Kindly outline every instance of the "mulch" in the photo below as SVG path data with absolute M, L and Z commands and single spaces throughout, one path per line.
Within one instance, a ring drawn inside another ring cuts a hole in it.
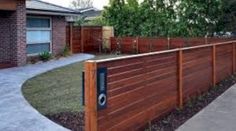
M 219 83 L 217 86 L 210 88 L 208 92 L 201 95 L 188 101 L 181 110 L 179 109 L 175 109 L 171 112 L 160 119 L 155 120 L 151 122 L 150 126 L 148 126 L 143 130 L 150 131 L 173 131 L 179 127 L 185 122 L 205 107 L 223 93 L 234 84 L 236 83 L 236 75 L 233 75 Z M 47 115 L 48 118 L 57 123 L 73 131 L 83 131 L 84 129 L 84 113 L 82 112 L 65 112 L 63 113 L 55 114 L 51 115 Z
M 46 115 L 46 117 L 47 117 L 51 120 L 67 128 L 72 130 L 73 131 L 84 131 L 84 113 L 82 112 L 62 112 L 62 113 L 50 115 Z

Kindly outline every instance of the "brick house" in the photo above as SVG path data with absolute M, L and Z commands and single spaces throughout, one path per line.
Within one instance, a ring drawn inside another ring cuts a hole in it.
M 79 16 L 78 12 L 71 9 L 66 8 L 52 4 L 36 0 L 1 0 L 0 3 L 0 68 L 25 65 L 28 57 L 37 55 L 45 51 L 52 53 L 53 55 L 57 55 L 62 52 L 65 47 L 66 43 L 66 32 L 67 18 L 73 18 Z

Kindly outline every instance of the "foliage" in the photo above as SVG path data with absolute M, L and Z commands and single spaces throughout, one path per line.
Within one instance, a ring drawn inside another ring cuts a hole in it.
M 83 8 L 92 7 L 93 3 L 93 0 L 73 0 L 71 3 L 71 7 L 75 9 Z
M 109 26 L 114 26 L 115 31 L 118 36 L 166 36 L 204 36 L 208 34 L 212 34 L 216 29 L 217 25 L 219 22 L 222 6 L 222 1 L 220 0 L 172 0 L 145 0 L 139 4 L 138 0 L 110 0 L 110 4 L 105 9 L 103 15 L 104 19 Z
M 228 31 L 233 32 L 235 33 L 236 29 L 235 22 L 236 24 L 236 1 L 234 0 L 222 0 L 223 2 L 222 7 L 223 5 L 222 9 L 223 7 L 221 14 L 220 21 L 217 26 L 218 31 L 222 31 L 224 32 Z
M 222 7 L 222 3 L 221 0 L 190 0 L 192 1 L 186 0 L 181 0 L 181 1 L 178 7 L 179 8 L 179 12 L 178 17 L 179 15 L 179 20 L 178 24 L 182 25 L 183 26 L 180 31 L 179 33 L 183 35 L 184 36 L 204 36 L 208 34 L 212 34 L 214 33 L 217 26 L 216 26 L 219 21 L 220 18 L 219 18 L 221 11 Z
M 128 0 L 128 2 L 126 5 L 124 0 L 112 0 L 109 7 L 105 7 L 105 11 L 104 11 L 103 15 L 105 19 L 108 24 L 114 26 L 114 28 L 116 31 L 117 35 L 121 36 L 124 35 L 134 36 L 139 34 L 139 25 L 141 21 L 141 19 L 138 19 L 139 15 L 138 16 L 139 10 L 139 5 L 136 0 Z
M 84 22 L 85 25 L 89 25 L 102 26 L 106 26 L 107 24 L 103 17 L 99 16 L 100 17 L 97 17 L 94 19 L 87 22 Z
M 106 26 L 107 24 L 103 17 L 101 16 L 97 17 L 94 19 L 90 20 L 86 20 L 86 17 L 84 16 L 82 17 L 80 17 L 75 23 L 76 26 L 88 25 L 91 26 L 89 25 L 94 26 L 92 25 L 97 26 Z
M 66 45 L 63 50 L 62 55 L 63 56 L 65 57 L 70 55 L 70 50 L 68 46 Z
M 51 57 L 51 53 L 44 51 L 46 52 L 40 53 L 40 55 L 39 56 L 42 61 L 48 61 Z
M 76 26 L 80 26 L 85 24 L 86 22 L 85 18 L 87 18 L 83 16 L 83 17 L 78 18 L 76 22 L 75 23 Z

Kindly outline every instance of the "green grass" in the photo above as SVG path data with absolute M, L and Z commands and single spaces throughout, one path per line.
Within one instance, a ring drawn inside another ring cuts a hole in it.
M 54 114 L 62 112 L 76 112 L 83 111 L 82 100 L 82 80 L 83 62 L 79 62 L 79 63 L 72 64 L 67 66 L 50 71 L 35 77 L 29 80 L 25 83 L 24 84 L 22 90 L 25 97 L 34 108 L 35 108 L 41 113 L 45 115 L 52 114 Z M 117 55 L 101 55 L 94 58 L 97 59 L 110 58 L 117 57 Z

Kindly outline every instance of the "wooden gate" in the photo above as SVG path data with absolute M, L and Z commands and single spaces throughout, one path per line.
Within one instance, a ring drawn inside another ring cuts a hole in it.
M 94 52 L 100 52 L 102 48 L 102 27 L 100 26 L 75 26 L 69 25 L 71 26 L 67 26 L 66 33 L 67 34 L 66 37 L 67 44 L 69 47 L 72 53 L 84 53 L 89 52 L 87 53 Z

